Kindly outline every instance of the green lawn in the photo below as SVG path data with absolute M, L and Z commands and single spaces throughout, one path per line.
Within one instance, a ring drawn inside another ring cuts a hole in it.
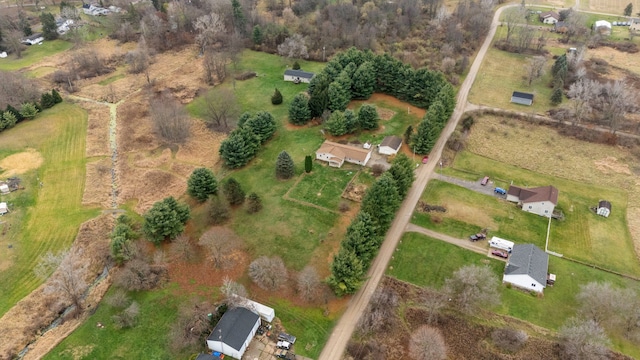
M 501 305 L 495 307 L 498 313 L 518 318 L 549 329 L 556 330 L 570 317 L 574 315 L 577 304 L 574 296 L 579 292 L 580 286 L 594 281 L 611 283 L 617 287 L 637 288 L 638 283 L 624 278 L 552 256 L 550 256 L 549 271 L 557 275 L 556 286 L 546 288 L 542 298 L 533 297 L 528 293 L 501 286 Z M 446 278 L 450 277 L 455 270 L 468 264 L 488 265 L 501 280 L 505 263 L 417 233 L 405 233 L 386 274 L 420 286 L 441 288 Z M 615 336 L 613 342 L 615 349 L 636 358 L 640 355 L 640 347 Z
M 630 234 L 626 222 L 626 213 L 628 197 L 626 191 L 612 187 L 593 185 L 541 174 L 503 163 L 465 151 L 457 155 L 453 167 L 445 169 L 445 173 L 470 180 L 476 180 L 486 175 L 491 177 L 496 186 L 507 188 L 511 182 L 517 185 L 530 187 L 552 185 L 559 189 L 559 202 L 557 207 L 564 211 L 565 221 L 552 221 L 549 249 L 579 260 L 598 265 L 608 269 L 636 276 L 640 275 L 640 264 L 636 258 Z M 436 203 L 447 202 L 460 207 L 461 211 L 442 215 L 443 219 L 451 218 L 459 222 L 452 224 L 450 220 L 435 225 L 429 215 L 416 213 L 414 222 L 420 225 L 461 237 L 467 236 L 477 228 L 489 227 L 492 234 L 519 242 L 534 243 L 543 249 L 547 227 L 547 220 L 536 215 L 524 213 L 512 204 L 456 186 L 433 181 L 424 191 L 423 200 Z M 589 210 L 589 206 L 595 206 L 600 199 L 601 194 L 607 194 L 607 198 L 618 210 L 608 218 L 597 216 Z
M 30 46 L 22 53 L 22 57 L 19 59 L 12 55 L 4 59 L 0 59 L 0 70 L 9 71 L 14 71 L 34 64 L 44 59 L 44 58 L 69 49 L 72 47 L 72 43 L 61 40 L 55 40 L 53 41 L 45 41 L 40 45 L 34 45 Z
M 311 173 L 302 175 L 303 177 L 292 190 L 289 194 L 291 198 L 311 203 L 333 211 L 337 211 L 340 202 L 342 193 L 351 179 L 356 175 L 357 171 L 344 169 L 336 169 L 316 163 Z
M 85 138 L 87 122 L 87 114 L 80 108 L 71 104 L 62 103 L 46 111 L 33 120 L 20 123 L 14 128 L 0 133 L 0 156 L 23 151 L 28 148 L 34 148 L 43 156 L 44 161 L 41 167 L 21 176 L 25 189 L 9 195 L 6 201 L 13 205 L 13 212 L 5 218 L 13 223 L 12 228 L 0 241 L 5 249 L 11 244 L 10 250 L 2 250 L 6 257 L 0 257 L 11 266 L 0 273 L 0 315 L 5 313 L 8 309 L 42 283 L 33 273 L 33 269 L 38 262 L 40 256 L 49 251 L 57 252 L 66 248 L 73 242 L 81 223 L 97 215 L 97 210 L 82 208 L 81 203 L 85 180 Z M 38 187 L 37 177 L 44 183 L 42 188 Z

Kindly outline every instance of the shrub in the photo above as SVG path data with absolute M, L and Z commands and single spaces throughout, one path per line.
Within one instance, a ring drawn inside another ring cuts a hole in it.
M 163 240 L 167 238 L 173 239 L 184 230 L 184 226 L 190 215 L 190 211 L 187 205 L 180 204 L 172 197 L 168 197 L 154 204 L 144 215 L 143 231 L 147 237 L 149 241 L 158 244 Z
M 276 167 L 275 171 L 277 179 L 288 179 L 292 178 L 295 174 L 295 168 L 293 160 L 290 156 L 286 151 L 282 151 L 278 156 L 276 163 Z
M 282 104 L 283 100 L 283 97 L 280 91 L 276 88 L 271 98 L 271 102 L 273 105 L 277 105 Z
M 253 282 L 260 287 L 267 290 L 276 290 L 286 282 L 287 278 L 287 270 L 281 258 L 277 257 L 270 257 L 262 256 L 250 263 L 249 270 L 249 275 Z
M 245 193 L 240 184 L 232 177 L 223 183 L 223 192 L 229 204 L 233 206 L 242 204 L 245 200 Z
M 298 62 L 296 61 L 295 61 L 292 66 L 292 69 L 295 70 L 300 70 L 300 66 Z
M 229 204 L 225 197 L 217 196 L 212 196 L 209 211 L 212 225 L 217 225 L 225 223 L 230 217 L 230 211 Z
M 217 193 L 217 181 L 212 171 L 206 168 L 198 168 L 193 171 L 187 183 L 187 191 L 189 195 L 201 202 L 205 201 L 209 196 Z
M 23 103 L 20 110 L 20 115 L 25 119 L 31 119 L 35 117 L 37 115 L 38 111 L 37 107 L 34 104 L 30 103 Z
M 529 336 L 523 331 L 510 328 L 500 328 L 502 329 L 497 329 L 492 332 L 492 339 L 495 345 L 499 348 L 505 351 L 510 352 L 516 352 L 524 346 Z
M 258 212 L 262 209 L 262 201 L 260 197 L 254 192 L 253 192 L 248 196 L 247 201 L 247 212 L 251 214 Z

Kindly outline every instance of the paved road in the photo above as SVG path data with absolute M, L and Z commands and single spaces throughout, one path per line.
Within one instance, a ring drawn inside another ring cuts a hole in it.
M 500 16 L 503 10 L 509 7 L 519 5 L 508 5 L 500 8 L 495 13 L 490 30 L 472 65 L 466 78 L 462 84 L 458 93 L 456 107 L 450 120 L 443 130 L 441 135 L 430 155 L 430 162 L 418 168 L 415 181 L 399 210 L 393 223 L 385 238 L 378 255 L 372 264 L 367 275 L 367 279 L 361 288 L 351 299 L 345 312 L 334 328 L 318 360 L 333 360 L 342 359 L 348 342 L 360 317 L 365 310 L 384 273 L 402 235 L 409 222 L 412 213 L 440 158 L 447 140 L 456 128 L 458 122 L 465 110 L 468 94 L 479 70 L 481 64 L 490 46 L 498 25 Z

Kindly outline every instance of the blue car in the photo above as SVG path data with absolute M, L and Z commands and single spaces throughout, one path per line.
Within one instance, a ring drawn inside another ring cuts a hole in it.
M 506 195 L 507 191 L 505 189 L 498 187 L 497 186 L 494 190 L 495 193 L 502 195 Z

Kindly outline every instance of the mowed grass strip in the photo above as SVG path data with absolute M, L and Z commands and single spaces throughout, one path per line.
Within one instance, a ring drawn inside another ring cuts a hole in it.
M 559 258 L 550 255 L 549 260 L 549 272 L 557 274 L 557 281 L 553 287 L 547 287 L 541 299 L 526 292 L 501 286 L 501 304 L 494 308 L 499 313 L 521 319 L 549 329 L 556 330 L 569 318 L 575 315 L 578 304 L 575 297 L 580 290 L 580 286 L 592 282 L 608 282 L 616 287 L 637 289 L 638 282 Z M 392 260 L 387 275 L 418 285 L 441 289 L 446 279 L 462 266 L 471 265 L 484 265 L 489 266 L 501 282 L 504 271 L 505 263 L 417 233 L 405 233 Z M 618 334 L 612 334 L 614 349 L 636 358 L 640 357 L 640 347 L 624 339 Z
M 330 210 L 336 211 L 340 202 L 342 193 L 351 179 L 354 177 L 357 172 L 352 170 L 337 169 L 315 163 L 312 172 L 307 174 L 302 175 L 302 179 L 298 182 L 289 194 L 289 197 L 295 199 L 311 203 Z
M 44 58 L 69 49 L 73 46 L 73 43 L 62 40 L 54 40 L 52 41 L 43 41 L 41 45 L 35 45 L 29 46 L 26 50 L 22 52 L 22 58 L 17 58 L 13 55 L 12 55 L 0 61 L 0 70 L 7 71 L 15 71 L 39 62 Z
M 0 273 L 0 314 L 3 314 L 17 302 L 40 284 L 41 280 L 34 276 L 33 270 L 42 255 L 49 251 L 58 252 L 67 248 L 74 240 L 80 224 L 97 214 L 97 210 L 82 208 L 81 203 L 85 180 L 85 146 L 87 115 L 81 108 L 66 103 L 62 103 L 41 114 L 34 120 L 22 122 L 13 129 L 0 133 L 0 149 L 16 151 L 27 148 L 33 148 L 40 152 L 44 159 L 42 166 L 35 172 L 43 184 L 40 189 L 32 174 L 26 178 L 31 179 L 24 191 L 33 195 L 35 204 L 27 209 L 15 209 L 20 212 L 24 212 L 24 220 L 19 224 L 20 232 L 14 240 L 12 250 L 15 254 L 10 268 Z

